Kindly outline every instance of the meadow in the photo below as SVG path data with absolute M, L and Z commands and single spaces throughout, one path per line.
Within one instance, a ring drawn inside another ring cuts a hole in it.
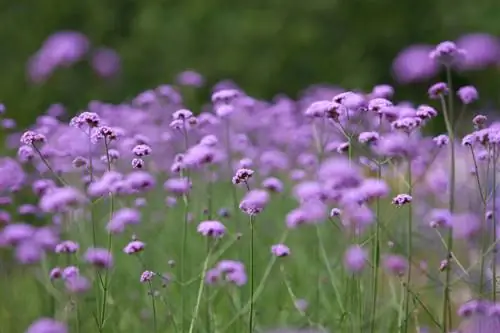
M 73 118 L 62 105 L 54 104 L 25 131 L 12 130 L 5 143 L 12 153 L 0 159 L 0 264 L 0 333 L 126 332 L 199 333 L 262 332 L 268 333 L 435 332 L 489 333 L 500 332 L 500 305 L 497 301 L 497 182 L 500 124 L 473 110 L 479 94 L 474 86 L 454 87 L 450 74 L 467 59 L 467 53 L 450 41 L 437 44 L 428 57 L 447 74 L 447 82 L 438 82 L 429 87 L 427 105 L 394 100 L 394 88 L 383 83 L 366 92 L 319 86 L 308 88 L 297 101 L 281 95 L 269 102 L 253 98 L 235 85 L 227 82 L 215 87 L 210 100 L 202 110 L 187 110 L 182 93 L 197 88 L 202 76 L 194 72 L 185 73 L 184 80 L 173 85 L 160 85 L 118 105 L 95 101 Z M 424 127 L 439 119 L 446 123 L 446 133 L 435 136 L 428 135 Z M 2 118 L 15 111 L 7 105 L 2 108 Z

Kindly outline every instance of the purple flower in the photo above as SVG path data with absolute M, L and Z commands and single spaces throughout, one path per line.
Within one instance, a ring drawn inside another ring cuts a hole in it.
M 443 227 L 450 227 L 451 225 L 452 220 L 452 216 L 449 210 L 445 209 L 432 209 L 429 215 L 429 224 L 432 228 Z
M 497 63 L 500 55 L 500 44 L 497 37 L 484 33 L 474 33 L 461 36 L 456 43 L 459 48 L 463 49 L 466 53 L 466 57 L 461 60 L 458 64 L 460 70 L 478 70 Z
M 463 104 L 470 104 L 475 101 L 479 98 L 479 95 L 477 90 L 474 86 L 468 85 L 470 86 L 465 86 L 460 88 L 457 92 L 458 97 L 459 97 Z
M 485 125 L 488 119 L 487 118 L 485 115 L 483 115 L 479 114 L 481 115 L 476 115 L 473 119 L 473 121 L 472 121 L 476 129 L 482 129 Z
M 279 193 L 283 191 L 283 183 L 278 178 L 272 177 L 268 177 L 270 178 L 266 178 L 262 183 L 262 187 L 267 190 L 271 192 Z
M 141 157 L 150 155 L 152 151 L 151 147 L 145 144 L 141 144 L 136 146 L 135 146 L 132 151 L 136 156 Z
M 29 146 L 33 146 L 40 143 L 44 143 L 46 142 L 46 138 L 43 134 L 37 133 L 33 131 L 26 131 L 21 137 L 20 142 L 25 145 Z
M 330 212 L 330 217 L 339 217 L 342 213 L 342 211 L 338 208 L 332 208 Z
M 145 163 L 143 159 L 139 158 L 133 158 L 131 164 L 134 169 L 141 169 L 143 168 Z
M 39 204 L 41 211 L 48 213 L 52 213 L 65 212 L 77 206 L 84 204 L 87 201 L 84 195 L 76 189 L 71 187 L 63 187 L 61 188 L 55 188 L 50 191 L 45 193 L 42 197 Z
M 393 197 L 392 204 L 393 204 L 399 207 L 404 206 L 402 205 L 408 204 L 412 202 L 412 196 L 411 196 L 407 194 L 398 194 L 394 199 Z
M 243 198 L 240 203 L 239 208 L 244 212 L 249 215 L 255 215 L 260 213 L 266 206 L 269 200 L 269 196 L 268 192 L 264 190 L 256 189 L 257 190 L 252 190 L 248 192 Z
M 223 103 L 228 104 L 232 102 L 238 98 L 242 96 L 242 94 L 239 90 L 235 89 L 222 89 L 224 90 L 220 90 L 213 93 L 211 99 L 213 104 Z
M 192 147 L 188 150 L 184 156 L 182 163 L 183 166 L 189 168 L 198 167 L 203 165 L 208 164 L 213 162 L 217 155 L 217 151 L 208 145 L 204 145 L 200 143 L 200 144 Z
M 428 90 L 428 92 L 429 98 L 434 99 L 438 99 L 442 96 L 446 95 L 449 93 L 449 89 L 446 83 L 442 82 L 438 82 L 431 86 Z
M 72 118 L 70 122 L 70 126 L 84 130 L 87 130 L 87 128 L 95 128 L 99 126 L 101 121 L 99 115 L 93 112 L 89 112 L 85 111 L 86 112 L 83 112 L 77 116 Z
M 173 179 L 168 179 L 164 184 L 164 189 L 167 191 L 179 196 L 182 195 L 186 194 L 190 191 L 191 187 L 191 182 L 186 178 L 171 178 Z
M 106 227 L 107 231 L 111 233 L 119 233 L 123 232 L 128 225 L 136 225 L 140 223 L 141 218 L 141 214 L 138 210 L 130 208 L 121 208 L 113 213 L 113 215 Z
M 430 78 L 436 74 L 438 69 L 437 64 L 428 57 L 433 48 L 429 45 L 414 45 L 405 49 L 398 54 L 395 59 L 392 66 L 393 72 L 397 80 L 401 83 L 408 83 L 426 80 Z
M 468 213 L 463 213 L 461 214 L 457 214 L 452 216 L 451 223 L 453 230 L 453 236 L 458 239 L 463 239 L 468 240 L 477 235 L 481 228 L 481 223 L 478 218 L 474 214 Z
M 283 244 L 276 244 L 271 246 L 271 253 L 276 256 L 279 257 L 285 257 L 290 255 L 290 251 L 289 247 Z
M 368 111 L 373 112 L 378 114 L 382 114 L 383 110 L 387 108 L 392 108 L 394 104 L 390 101 L 384 98 L 375 98 L 371 100 L 370 100 L 368 104 Z
M 376 132 L 363 132 L 359 134 L 358 141 L 363 144 L 367 144 L 376 143 L 379 139 L 380 137 L 378 133 Z
M 79 275 L 75 275 L 69 277 L 64 280 L 65 284 L 66 290 L 71 293 L 83 293 L 89 290 L 91 286 L 91 285 L 88 279 L 83 276 Z
M 47 191 L 52 189 L 56 187 L 56 185 L 54 181 L 50 179 L 40 179 L 33 182 L 32 187 L 33 192 L 38 196 L 40 196 L 44 195 Z
M 69 331 L 66 325 L 53 319 L 49 318 L 40 318 L 31 324 L 25 332 L 26 333 L 68 333 Z
M 242 262 L 231 260 L 222 260 L 218 262 L 216 269 L 221 272 L 224 273 L 228 273 L 238 271 L 242 271 L 246 270 Z
M 113 259 L 112 255 L 108 250 L 100 248 L 89 248 L 86 252 L 84 256 L 84 260 L 88 263 L 92 264 L 98 268 L 110 268 L 113 264 Z
M 391 98 L 394 94 L 394 88 L 391 86 L 387 84 L 382 84 L 374 87 L 370 95 L 373 98 Z
M 127 246 L 123 249 L 124 253 L 129 254 L 133 254 L 138 253 L 143 251 L 145 247 L 145 245 L 144 243 L 140 241 L 134 240 L 127 244 Z
M 389 273 L 398 276 L 402 276 L 405 274 L 408 269 L 408 261 L 403 257 L 399 255 L 387 255 L 383 257 L 383 266 L 386 270 Z
M 237 286 L 242 286 L 246 284 L 247 282 L 247 276 L 245 271 L 235 271 L 226 274 L 226 281 L 233 283 Z
M 482 301 L 478 300 L 471 300 L 461 305 L 458 309 L 457 314 L 461 317 L 467 317 L 477 313 L 485 313 L 487 312 L 488 304 Z
M 438 44 L 433 51 L 431 51 L 429 55 L 431 59 L 440 63 L 447 66 L 452 65 L 463 60 L 465 58 L 466 54 L 465 50 L 458 48 L 454 42 L 450 41 L 445 41 Z
M 338 103 L 324 100 L 325 101 L 318 101 L 311 104 L 305 111 L 305 115 L 309 117 L 316 118 L 326 117 L 334 120 L 338 120 L 339 116 L 346 113 L 347 109 L 342 105 Z
M 208 284 L 214 284 L 219 281 L 221 273 L 218 269 L 211 269 L 207 271 L 205 278 L 205 282 Z
M 24 145 L 18 148 L 17 155 L 18 160 L 22 163 L 25 163 L 30 161 L 33 160 L 36 154 L 34 150 L 31 146 L 25 145 Z
M 439 135 L 433 138 L 433 142 L 435 143 L 437 147 L 441 147 L 445 146 L 449 144 L 449 139 L 447 135 Z
M 74 266 L 67 266 L 69 267 L 65 267 L 62 271 L 62 278 L 66 280 L 67 279 L 77 276 L 80 274 L 78 267 Z
M 150 282 L 153 278 L 155 275 L 155 273 L 151 271 L 147 271 L 147 270 L 141 274 L 140 281 L 142 283 Z
M 62 277 L 62 272 L 61 268 L 57 267 L 56 267 L 52 269 L 49 274 L 50 279 L 53 280 L 58 279 Z
M 181 72 L 177 77 L 177 81 L 179 85 L 197 87 L 202 87 L 204 83 L 204 79 L 202 75 L 196 72 L 191 70 L 186 70 L 188 71 Z
M 219 238 L 225 235 L 226 229 L 224 225 L 220 222 L 211 220 L 213 221 L 204 221 L 199 224 L 197 228 L 197 231 L 204 236 L 207 236 L 215 238 Z
M 244 168 L 242 168 L 237 170 L 235 176 L 233 176 L 232 181 L 233 184 L 236 184 L 245 183 L 253 176 L 254 172 L 253 170 Z
M 44 256 L 44 252 L 42 247 L 35 242 L 30 240 L 26 240 L 19 243 L 16 247 L 15 252 L 15 256 L 18 262 L 22 264 L 34 264 L 40 262 Z
M 70 240 L 66 240 L 68 241 L 64 241 L 56 245 L 55 250 L 56 253 L 74 253 L 78 251 L 79 247 L 78 243 L 74 242 Z
M 100 48 L 93 52 L 91 61 L 94 71 L 101 77 L 105 78 L 109 78 L 117 74 L 120 70 L 121 65 L 121 61 L 120 57 L 117 52 L 112 49 L 108 48 Z
M 362 271 L 366 265 L 367 257 L 367 251 L 362 248 L 361 246 L 357 245 L 351 245 L 346 251 L 344 255 L 344 264 L 346 269 L 354 273 L 358 273 Z
M 417 109 L 416 116 L 423 120 L 426 120 L 431 119 L 437 116 L 438 113 L 437 112 L 433 107 L 426 105 L 420 105 Z
M 22 223 L 18 223 L 14 224 L 10 224 L 4 227 L 1 233 L 2 238 L 4 242 L 9 245 L 15 245 L 25 240 L 29 239 L 34 235 L 35 229 L 30 225 Z

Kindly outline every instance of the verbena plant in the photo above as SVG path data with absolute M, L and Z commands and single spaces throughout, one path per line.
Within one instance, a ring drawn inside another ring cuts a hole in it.
M 428 92 L 434 106 L 392 101 L 393 87 L 378 85 L 370 92 L 342 92 L 328 88 L 311 89 L 297 102 L 282 96 L 269 103 L 251 98 L 238 88 L 220 87 L 213 93 L 210 104 L 198 115 L 184 108 L 180 92 L 167 85 L 143 92 L 132 101 L 118 105 L 95 102 L 69 122 L 60 108 L 50 108 L 30 129 L 15 138 L 21 142 L 16 159 L 6 157 L 1 160 L 2 198 L 0 245 L 16 259 L 5 257 L 2 278 L 0 317 L 4 332 L 54 333 L 75 332 L 262 332 L 277 328 L 284 332 L 421 332 L 425 329 L 446 333 L 459 326 L 456 314 L 465 318 L 461 325 L 463 332 L 494 332 L 500 329 L 496 297 L 497 229 L 496 176 L 500 127 L 482 115 L 473 116 L 474 131 L 460 139 L 457 130 L 468 116 L 467 107 L 479 97 L 472 85 L 453 90 L 450 72 L 466 55 L 451 42 L 443 42 L 429 55 L 444 67 L 449 81 L 434 84 Z M 433 138 L 423 135 L 422 128 L 437 117 L 444 117 L 447 133 Z M 18 202 L 21 197 L 27 199 L 30 190 L 37 203 Z

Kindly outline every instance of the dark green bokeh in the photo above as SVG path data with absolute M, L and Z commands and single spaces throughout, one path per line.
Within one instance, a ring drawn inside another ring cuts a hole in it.
M 500 3 L 496 0 L 431 0 L 409 1 L 381 0 L 261 0 L 242 1 L 226 0 L 87 0 L 83 1 L 45 0 L 0 0 L 0 41 L 3 49 L 0 55 L 0 100 L 6 104 L 11 115 L 19 121 L 21 126 L 26 126 L 51 103 L 62 102 L 73 112 L 85 107 L 88 101 L 94 99 L 116 102 L 129 98 L 141 91 L 159 84 L 171 82 L 177 73 L 187 68 L 193 68 L 206 75 L 209 86 L 222 79 L 231 78 L 251 94 L 268 99 L 280 91 L 293 95 L 312 83 L 333 83 L 348 88 L 368 88 L 377 83 L 392 83 L 390 68 L 392 60 L 399 50 L 413 43 L 436 43 L 445 39 L 453 39 L 467 32 L 486 32 L 500 36 Z M 36 51 L 47 36 L 59 30 L 76 30 L 87 34 L 95 46 L 107 46 L 115 48 L 123 58 L 123 72 L 121 77 L 111 82 L 104 81 L 96 76 L 85 61 L 72 68 L 60 70 L 43 85 L 30 85 L 26 78 L 25 68 L 28 57 Z M 472 80 L 481 90 L 482 96 L 496 97 L 498 69 L 457 78 L 461 84 Z M 398 98 L 425 99 L 426 83 L 404 87 L 398 90 Z M 208 88 L 199 92 L 199 99 L 208 99 Z

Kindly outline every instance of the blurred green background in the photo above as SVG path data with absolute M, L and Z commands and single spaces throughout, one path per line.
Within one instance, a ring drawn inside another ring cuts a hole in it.
M 21 126 L 26 126 L 52 103 L 62 102 L 73 112 L 85 107 L 89 100 L 120 101 L 131 97 L 143 90 L 171 82 L 180 71 L 194 68 L 206 77 L 207 85 L 196 94 L 199 100 L 208 98 L 210 86 L 223 79 L 231 78 L 250 94 L 267 99 L 282 91 L 294 97 L 302 89 L 313 83 L 337 84 L 348 89 L 357 88 L 369 89 L 376 83 L 394 83 L 391 73 L 391 63 L 400 50 L 414 43 L 435 43 L 471 32 L 485 32 L 500 37 L 500 0 L 426 0 L 412 1 L 376 0 L 160 0 L 0 0 L 0 44 L 0 99 Z M 60 30 L 75 30 L 87 35 L 93 47 L 105 46 L 115 49 L 121 57 L 122 70 L 118 77 L 104 80 L 93 72 L 88 62 L 83 61 L 69 68 L 58 69 L 44 84 L 33 84 L 27 79 L 26 64 L 48 36 Z M 482 94 L 493 101 L 497 100 L 498 68 L 460 75 L 457 79 L 460 83 L 472 82 L 480 88 Z M 424 99 L 428 82 L 398 87 L 398 97 Z

